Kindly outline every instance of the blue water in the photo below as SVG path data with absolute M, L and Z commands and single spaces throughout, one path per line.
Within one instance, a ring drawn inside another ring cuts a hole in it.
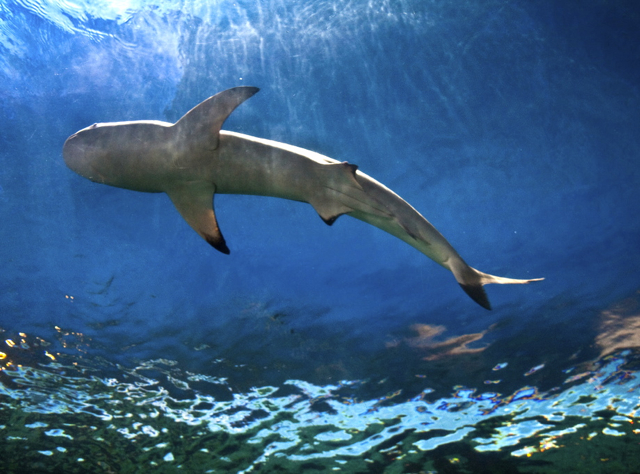
M 0 471 L 5 472 L 513 472 L 640 472 L 638 351 L 640 335 L 640 13 L 634 2 L 470 1 L 461 2 L 328 0 L 305 2 L 150 2 L 11 1 L 0 4 L 0 415 Z M 546 277 L 540 284 L 487 287 L 494 311 L 481 309 L 462 292 L 451 274 L 399 240 L 348 216 L 327 227 L 309 205 L 265 197 L 216 195 L 216 214 L 232 255 L 218 254 L 190 229 L 164 194 L 145 194 L 94 184 L 67 169 L 61 155 L 66 137 L 95 122 L 147 119 L 174 121 L 208 96 L 238 85 L 258 86 L 262 90 L 232 113 L 223 128 L 304 147 L 354 164 L 404 197 L 445 235 L 469 264 L 487 273 L 516 278 Z

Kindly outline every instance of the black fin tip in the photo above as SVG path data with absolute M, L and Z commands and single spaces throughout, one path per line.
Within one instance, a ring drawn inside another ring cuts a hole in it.
M 217 250 L 224 254 L 230 254 L 230 251 L 224 239 L 221 235 L 217 237 L 209 235 L 205 235 L 205 240 L 213 247 Z
M 484 308 L 490 311 L 492 308 L 486 293 L 482 285 L 468 285 L 460 284 L 461 288 L 477 303 Z

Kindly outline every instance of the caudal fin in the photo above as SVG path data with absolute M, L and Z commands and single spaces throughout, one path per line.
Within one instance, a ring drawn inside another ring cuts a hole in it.
M 477 303 L 486 309 L 491 310 L 491 305 L 483 286 L 487 284 L 527 284 L 531 282 L 544 280 L 544 278 L 526 279 L 514 279 L 496 276 L 484 273 L 475 269 L 460 260 L 460 263 L 451 269 L 456 279 L 463 290 Z

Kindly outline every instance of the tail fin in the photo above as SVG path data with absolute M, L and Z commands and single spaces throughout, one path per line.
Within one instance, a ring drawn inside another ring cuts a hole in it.
M 544 278 L 528 279 L 514 279 L 496 276 L 481 272 L 467 265 L 464 261 L 460 260 L 460 264 L 452 266 L 451 270 L 462 289 L 477 303 L 486 309 L 491 310 L 491 305 L 483 286 L 487 284 L 527 284 L 531 282 L 544 280 Z

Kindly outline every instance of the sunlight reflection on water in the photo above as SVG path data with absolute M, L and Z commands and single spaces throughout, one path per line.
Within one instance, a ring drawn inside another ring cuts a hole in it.
M 40 355 L 43 339 L 36 339 L 29 344 L 26 334 L 21 342 L 6 339 L 0 375 L 0 405 L 5 423 L 1 429 L 7 441 L 27 440 L 35 434 L 45 441 L 39 444 L 41 455 L 86 459 L 90 456 L 81 440 L 91 439 L 93 443 L 112 443 L 115 437 L 129 441 L 139 457 L 152 466 L 159 462 L 188 465 L 188 451 L 175 445 L 175 434 L 197 447 L 202 455 L 218 452 L 225 446 L 233 446 L 233 455 L 209 460 L 213 464 L 233 462 L 240 472 L 248 472 L 277 458 L 296 463 L 322 459 L 332 463 L 361 456 L 366 460 L 381 449 L 415 456 L 447 444 L 464 441 L 479 452 L 508 450 L 515 458 L 560 447 L 556 441 L 569 434 L 584 432 L 583 437 L 636 435 L 640 430 L 632 430 L 640 404 L 637 373 L 623 367 L 633 355 L 631 351 L 605 357 L 579 378 L 569 377 L 563 386 L 542 394 L 534 387 L 523 387 L 507 397 L 492 392 L 478 393 L 474 388 L 459 388 L 449 397 L 428 401 L 429 389 L 409 400 L 403 399 L 401 390 L 376 399 L 362 400 L 349 396 L 365 381 L 343 381 L 338 384 L 321 386 L 298 380 L 289 380 L 281 387 L 256 387 L 244 393 L 233 392 L 226 379 L 183 371 L 175 361 L 164 359 L 147 361 L 130 370 L 118 365 L 116 375 L 105 377 L 102 369 L 90 367 L 85 359 L 61 355 L 53 363 Z M 229 399 L 222 400 L 207 393 L 208 383 L 229 390 Z M 13 361 L 27 352 L 37 352 L 30 367 Z M 594 420 L 604 420 L 604 426 L 593 433 Z M 234 438 L 243 439 L 243 449 Z M 215 435 L 225 435 L 222 443 Z

